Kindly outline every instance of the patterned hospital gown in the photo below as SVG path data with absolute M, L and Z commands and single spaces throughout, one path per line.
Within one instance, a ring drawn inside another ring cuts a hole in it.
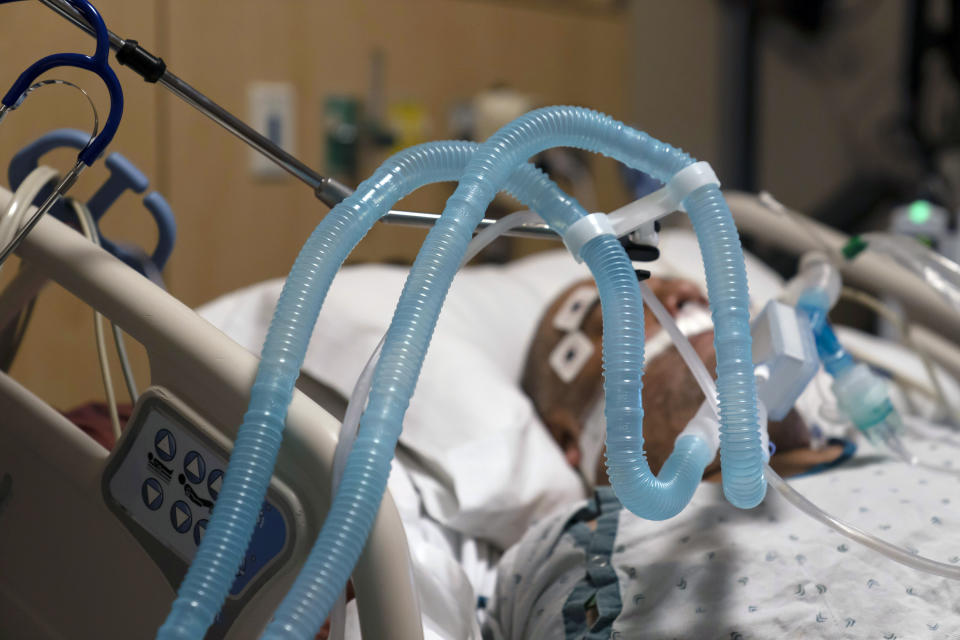
M 703 484 L 682 514 L 665 522 L 645 522 L 622 509 L 610 489 L 600 489 L 592 500 L 541 522 L 507 553 L 499 567 L 496 591 L 489 605 L 484 637 L 496 640 L 582 638 L 724 639 L 737 640 L 776 638 L 851 638 L 960 640 L 960 583 L 906 568 L 854 543 L 796 510 L 771 489 L 762 506 L 745 512 L 732 507 L 722 497 L 719 485 Z M 881 537 L 937 561 L 960 566 L 960 474 L 926 470 L 883 458 L 865 444 L 853 459 L 831 471 L 790 481 L 793 486 L 823 509 Z M 960 438 L 915 425 L 922 432 L 906 436 L 913 453 L 928 464 L 960 470 Z

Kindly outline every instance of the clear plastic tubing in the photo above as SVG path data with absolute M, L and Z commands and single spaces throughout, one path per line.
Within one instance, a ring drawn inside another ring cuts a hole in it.
M 765 472 L 770 483 L 786 500 L 811 517 L 828 526 L 852 540 L 878 552 L 896 562 L 914 569 L 953 580 L 960 580 L 960 566 L 936 561 L 913 553 L 903 548 L 888 542 L 836 518 L 820 509 L 792 487 L 775 472 L 771 467 L 767 466 Z
M 665 182 L 694 161 L 688 155 L 600 113 L 576 107 L 554 107 L 536 110 L 507 125 L 480 147 L 469 163 L 442 216 L 431 229 L 406 282 L 375 373 L 371 393 L 341 485 L 314 549 L 322 550 L 324 557 L 311 556 L 263 637 L 308 637 L 321 624 L 359 557 L 384 492 L 393 451 L 441 306 L 475 227 L 514 167 L 534 154 L 551 147 L 566 146 L 600 152 Z M 643 348 L 643 313 L 636 276 L 619 242 L 613 236 L 599 236 L 585 244 L 580 254 L 597 278 L 605 324 L 604 341 L 608 468 L 613 486 L 624 505 L 644 518 L 663 519 L 681 510 L 697 485 L 710 452 L 698 437 L 682 439 L 660 473 L 662 481 L 651 474 L 642 449 L 641 381 Z M 752 360 L 746 271 L 735 224 L 718 187 L 711 185 L 699 188 L 683 201 L 700 241 L 714 323 L 718 368 L 718 394 L 721 417 L 721 455 L 725 496 L 736 506 L 747 509 L 760 503 L 766 491 Z M 544 208 L 533 205 L 559 234 L 572 222 L 552 219 Z
M 716 415 L 716 389 L 713 379 L 700 359 L 692 345 L 681 330 L 673 317 L 656 296 L 646 282 L 640 282 L 639 286 L 644 302 L 650 307 L 663 329 L 667 332 L 678 351 L 703 392 L 706 399 L 713 399 L 712 406 Z M 700 365 L 695 365 L 694 361 Z
M 475 143 L 454 141 L 422 144 L 397 153 L 357 188 L 356 192 L 333 208 L 315 229 L 298 256 L 281 293 L 264 346 L 249 405 L 236 440 L 217 505 L 199 549 L 179 589 L 171 611 L 157 636 L 161 640 L 202 638 L 224 602 L 250 540 L 266 492 L 280 446 L 288 406 L 320 308 L 335 275 L 349 253 L 376 222 L 402 197 L 428 183 L 457 180 L 479 146 Z M 561 209 L 575 217 L 586 213 L 542 172 L 529 164 L 519 164 L 503 188 L 536 210 Z M 364 543 L 382 495 L 387 473 L 373 480 L 365 472 L 346 475 L 355 483 L 375 485 L 370 490 L 369 523 L 355 542 L 341 538 L 333 544 L 357 548 L 341 582 L 342 587 Z M 391 443 L 385 457 L 380 460 L 387 472 L 393 447 Z
M 921 244 L 912 238 L 879 232 L 871 232 L 860 236 L 866 241 L 868 249 L 886 255 L 921 278 L 959 312 L 960 310 L 960 265 Z

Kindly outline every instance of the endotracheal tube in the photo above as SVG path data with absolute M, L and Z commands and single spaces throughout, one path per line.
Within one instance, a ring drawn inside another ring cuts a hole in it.
M 370 397 L 340 488 L 306 566 L 266 632 L 266 637 L 312 637 L 350 574 L 368 534 L 383 495 L 393 448 L 443 301 L 475 227 L 493 196 L 527 158 L 551 146 L 571 146 L 604 153 L 666 182 L 694 162 L 688 156 L 606 116 L 585 109 L 562 107 L 537 110 L 508 125 L 472 154 L 443 215 L 428 235 L 408 278 L 374 375 Z M 247 415 L 238 436 L 217 511 L 160 637 L 195 637 L 203 633 L 222 603 L 249 536 L 247 521 L 255 518 L 273 467 L 292 390 L 320 306 L 335 271 L 369 226 L 407 191 L 429 181 L 450 178 L 424 169 L 417 161 L 399 162 L 395 158 L 329 214 L 304 247 L 284 288 L 268 337 Z M 707 444 L 693 436 L 680 442 L 658 478 L 649 471 L 642 448 L 641 380 L 643 361 L 643 309 L 633 269 L 621 246 L 612 233 L 597 233 L 578 252 L 597 277 L 605 323 L 604 350 L 610 477 L 624 505 L 645 518 L 670 518 L 686 505 L 712 455 Z M 737 506 L 748 508 L 760 503 L 766 490 L 751 359 L 746 274 L 738 236 L 717 184 L 696 188 L 682 200 L 700 240 L 715 327 L 725 495 Z M 568 197 L 527 200 L 558 233 L 565 234 L 584 214 Z M 221 505 L 232 481 L 235 493 L 225 507 Z

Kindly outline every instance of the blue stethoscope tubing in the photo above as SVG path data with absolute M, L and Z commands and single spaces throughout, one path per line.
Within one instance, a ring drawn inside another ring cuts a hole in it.
M 35 80 L 44 73 L 58 67 L 73 67 L 89 71 L 101 78 L 107 88 L 110 99 L 110 110 L 103 130 L 82 149 L 78 155 L 78 160 L 89 167 L 100 157 L 115 135 L 121 121 L 123 109 L 123 94 L 121 85 L 115 73 L 109 66 L 109 54 L 110 50 L 108 32 L 103 19 L 95 7 L 86 0 L 65 0 L 80 12 L 95 31 L 96 41 L 96 49 L 92 56 L 76 53 L 60 53 L 47 56 L 39 60 L 23 71 L 12 86 L 0 101 L 6 107 L 15 108 L 21 101 Z M 0 0 L 1 4 L 17 0 Z

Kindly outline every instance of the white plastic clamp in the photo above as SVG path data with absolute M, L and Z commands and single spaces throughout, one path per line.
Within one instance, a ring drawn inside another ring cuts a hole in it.
M 715 456 L 720 446 L 720 424 L 715 410 L 716 398 L 711 401 L 704 401 L 693 418 L 688 423 L 684 429 L 678 434 L 677 439 L 684 436 L 693 435 L 698 437 L 706 443 L 711 453 L 711 459 Z
M 563 240 L 568 249 L 578 262 L 582 262 L 581 251 L 584 245 L 594 238 L 603 235 L 610 235 L 618 237 L 607 215 L 602 213 L 593 213 L 578 220 L 567 229 L 563 236 Z
M 676 173 L 664 187 L 610 213 L 609 217 L 618 237 L 622 237 L 646 225 L 651 225 L 656 220 L 678 210 L 683 210 L 682 201 L 697 189 L 707 185 L 720 186 L 720 182 L 710 164 L 704 160 L 690 165 Z

